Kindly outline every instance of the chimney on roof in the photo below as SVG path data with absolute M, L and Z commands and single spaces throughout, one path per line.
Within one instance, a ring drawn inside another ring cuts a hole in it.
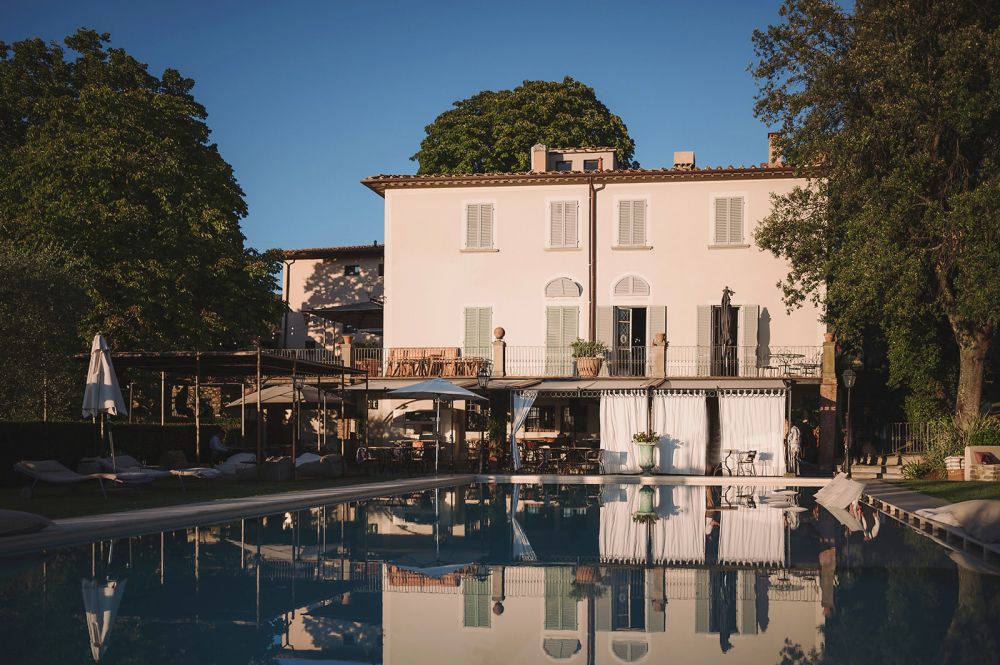
M 780 149 L 778 145 L 780 141 L 782 134 L 781 132 L 768 132 L 768 166 L 779 166 L 783 165 L 783 158 Z
M 673 168 L 676 169 L 689 170 L 695 168 L 695 155 L 694 151 L 674 151 Z
M 547 157 L 548 153 L 547 146 L 539 143 L 531 147 L 531 172 L 538 173 L 545 172 L 547 169 Z

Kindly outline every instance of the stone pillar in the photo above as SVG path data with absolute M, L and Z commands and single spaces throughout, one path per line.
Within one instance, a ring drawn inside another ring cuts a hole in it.
M 827 333 L 823 344 L 822 367 L 822 376 L 820 388 L 819 407 L 819 420 L 820 434 L 818 443 L 819 449 L 819 455 L 818 462 L 823 469 L 832 469 L 833 467 L 839 440 L 837 429 L 838 416 L 837 411 L 838 407 L 837 398 L 838 388 L 836 370 L 836 344 L 832 333 Z
M 505 362 L 506 360 L 506 342 L 504 341 L 505 331 L 502 327 L 496 327 L 493 332 L 495 338 L 492 344 L 492 355 L 491 376 L 496 377 L 506 377 L 506 372 Z
M 353 345 L 353 335 L 349 334 L 342 335 L 343 341 L 340 346 L 341 352 L 341 362 L 346 367 L 353 367 L 353 355 L 352 351 Z
M 664 378 L 666 375 L 666 349 L 667 345 L 666 338 L 664 333 L 657 333 L 653 341 L 653 344 L 650 350 L 651 356 L 650 360 L 651 368 L 651 377 L 656 378 Z

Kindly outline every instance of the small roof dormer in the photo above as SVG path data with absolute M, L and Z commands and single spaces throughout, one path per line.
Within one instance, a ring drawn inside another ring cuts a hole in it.
M 614 147 L 551 148 L 541 144 L 535 144 L 531 150 L 531 170 L 536 173 L 543 172 L 561 171 L 586 172 L 615 170 L 617 166 Z

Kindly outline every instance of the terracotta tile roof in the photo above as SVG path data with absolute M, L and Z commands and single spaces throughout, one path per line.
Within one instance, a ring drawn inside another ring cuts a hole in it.
M 595 182 L 608 183 L 616 182 L 667 181 L 682 181 L 804 177 L 793 168 L 786 165 L 774 165 L 762 164 L 758 166 L 742 166 L 687 168 L 626 169 L 586 172 L 578 171 L 510 172 L 463 174 L 409 175 L 379 174 L 364 179 L 360 182 L 382 196 L 387 188 L 419 188 L 488 186 L 539 184 L 586 184 L 592 177 Z
M 282 250 L 286 259 L 332 258 L 339 257 L 380 257 L 384 255 L 384 244 L 375 243 L 371 244 L 317 248 L 290 249 Z

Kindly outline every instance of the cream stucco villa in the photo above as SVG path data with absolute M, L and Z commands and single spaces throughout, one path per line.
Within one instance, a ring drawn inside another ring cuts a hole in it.
M 751 463 L 757 474 L 774 475 L 785 472 L 782 438 L 791 389 L 796 400 L 815 400 L 822 375 L 824 327 L 820 311 L 810 304 L 788 313 L 775 284 L 787 274 L 787 264 L 754 244 L 754 231 L 771 209 L 771 196 L 805 183 L 769 149 L 768 161 L 750 167 L 697 167 L 693 152 L 676 152 L 670 169 L 618 169 L 613 148 L 563 149 L 533 146 L 530 172 L 447 175 L 377 175 L 361 182 L 384 199 L 384 300 L 382 348 L 356 349 L 352 339 L 340 351 L 346 361 L 369 370 L 371 394 L 430 376 L 444 376 L 474 388 L 477 374 L 488 374 L 493 406 L 505 403 L 518 437 L 544 444 L 555 440 L 590 441 L 604 450 L 605 471 L 637 471 L 630 435 L 649 428 L 672 436 L 661 441 L 657 466 L 666 473 L 701 473 L 723 461 L 729 468 L 749 449 L 757 452 Z M 372 436 L 395 438 L 427 436 L 430 422 L 420 416 L 431 406 L 388 399 L 369 399 Z M 448 453 L 460 459 L 481 426 L 459 406 L 445 414 Z M 576 338 L 601 341 L 607 348 L 598 376 L 587 378 L 569 350 Z

